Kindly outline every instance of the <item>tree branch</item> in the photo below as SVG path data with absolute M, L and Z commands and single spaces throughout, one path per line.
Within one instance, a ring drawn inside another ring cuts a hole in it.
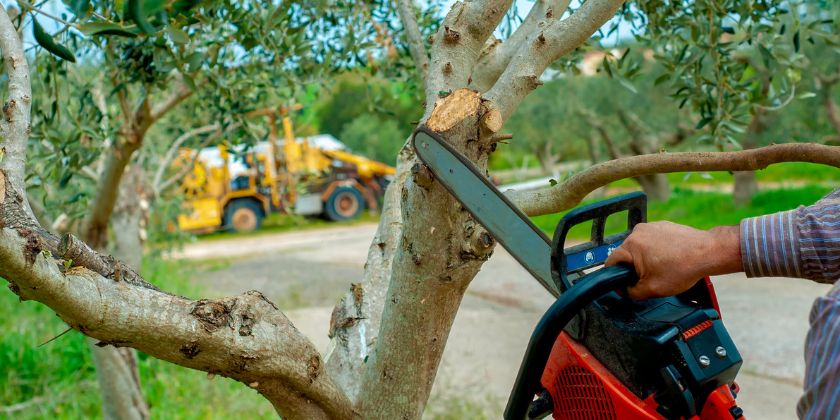
M 3 107 L 3 114 L 0 120 L 0 170 L 4 171 L 18 199 L 21 203 L 27 215 L 34 217 L 28 202 L 25 198 L 25 175 L 26 147 L 30 132 L 31 85 L 28 65 L 24 53 L 21 40 L 4 7 L 0 3 L 0 50 L 2 50 L 3 63 L 8 76 L 7 91 L 7 97 Z
M 427 118 L 441 92 L 451 92 L 469 85 L 469 78 L 485 43 L 511 4 L 511 0 L 477 0 L 465 2 L 455 2 L 434 38 L 427 81 L 426 104 Z
M 11 289 L 23 299 L 33 299 L 49 306 L 71 327 L 108 345 L 133 347 L 154 357 L 187 367 L 229 377 L 254 388 L 272 402 L 283 418 L 350 418 L 352 414 L 349 401 L 324 372 L 320 356 L 312 344 L 296 330 L 283 313 L 260 293 L 253 291 L 234 297 L 194 301 L 141 286 L 109 279 L 83 267 L 73 267 L 62 273 L 63 264 L 50 255 L 47 243 L 37 231 L 28 232 L 6 228 L 0 231 L 0 275 L 9 281 Z
M 151 109 L 149 117 L 150 121 L 149 122 L 150 124 L 156 121 L 176 106 L 193 94 L 193 90 L 188 87 L 183 81 L 179 80 L 178 83 L 178 89 L 163 101 Z
M 153 178 L 153 187 L 156 191 L 161 184 L 163 176 L 174 160 L 178 151 L 186 141 L 195 136 L 208 133 L 219 130 L 221 126 L 217 123 L 207 125 L 189 130 L 178 137 L 172 144 L 165 154 L 158 167 Z
M 542 29 L 529 34 L 496 83 L 484 96 L 498 112 L 502 122 L 508 118 L 525 96 L 541 84 L 540 77 L 549 65 L 561 57 L 577 48 L 589 39 L 593 33 L 613 17 L 625 0 L 587 0 L 575 13 L 562 21 L 558 15 L 544 19 L 541 23 Z
M 471 87 L 481 92 L 488 91 L 498 79 L 529 35 L 539 28 L 538 24 L 546 18 L 561 17 L 568 7 L 570 0 L 537 0 L 521 24 L 508 39 L 501 43 L 495 42 L 481 56 L 471 76 Z
M 130 124 L 134 117 L 129 104 L 124 85 L 121 86 L 122 82 L 118 78 L 119 72 L 115 69 L 112 73 L 111 78 L 111 84 L 116 93 L 121 110 L 123 115 L 123 119 L 126 124 Z M 112 44 L 109 39 L 106 43 L 105 53 L 110 62 L 116 62 L 116 58 L 114 53 Z M 104 113 L 108 110 L 99 110 Z
M 397 0 L 397 10 L 404 29 L 406 41 L 415 64 L 421 81 L 425 88 L 428 90 L 427 82 L 427 78 L 429 67 L 429 59 L 417 21 L 414 2 L 413 0 Z
M 580 203 L 589 193 L 600 187 L 622 179 L 660 173 L 707 171 L 750 171 L 763 169 L 772 164 L 784 162 L 807 162 L 840 167 L 840 148 L 810 143 L 791 143 L 774 145 L 748 150 L 733 152 L 702 152 L 662 153 L 634 156 L 603 162 L 576 174 L 561 184 L 547 189 L 532 191 L 520 191 L 510 190 L 505 193 L 523 212 L 531 216 L 554 213 L 569 209 Z
M 827 115 L 829 121 L 834 128 L 839 135 L 840 133 L 840 111 L 838 111 L 837 105 L 831 95 L 830 91 L 827 90 L 824 94 L 823 100 Z

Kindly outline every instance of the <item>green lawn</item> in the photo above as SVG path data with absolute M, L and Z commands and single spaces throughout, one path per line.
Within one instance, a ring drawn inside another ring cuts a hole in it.
M 752 205 L 740 207 L 733 204 L 730 194 L 710 192 L 701 192 L 683 188 L 675 188 L 670 199 L 665 202 L 648 202 L 648 221 L 667 220 L 703 229 L 707 229 L 719 225 L 736 225 L 743 218 L 792 209 L 800 205 L 810 205 L 831 191 L 831 187 L 819 186 L 809 186 L 795 189 L 781 189 L 760 191 L 754 198 Z M 536 225 L 551 236 L 557 224 L 564 213 L 541 216 L 532 218 Z M 620 232 L 626 225 L 626 216 L 622 221 L 621 217 L 609 218 L 606 227 L 608 233 Z M 586 225 L 571 231 L 569 237 L 575 239 L 586 239 L 589 235 L 589 229 Z M 583 204 L 591 203 L 592 199 Z

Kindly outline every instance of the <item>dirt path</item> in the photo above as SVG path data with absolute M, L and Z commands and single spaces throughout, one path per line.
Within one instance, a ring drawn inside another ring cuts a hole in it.
M 197 275 L 195 280 L 219 294 L 232 294 L 254 289 L 260 290 L 282 307 L 300 330 L 307 334 L 323 353 L 328 345 L 327 331 L 332 307 L 351 282 L 361 279 L 368 246 L 375 231 L 375 224 L 202 242 L 187 246 L 181 255 L 186 258 L 224 258 L 228 260 Z M 489 418 L 497 418 L 504 405 L 533 327 L 552 299 L 500 246 L 471 285 L 456 319 L 443 359 L 428 410 L 428 415 L 448 413 L 447 418 L 473 418 L 482 412 Z M 716 278 L 715 283 L 725 321 L 745 360 L 739 379 L 742 390 L 738 400 L 750 418 L 794 419 L 794 408 L 800 392 L 803 372 L 802 347 L 808 326 L 807 318 L 812 300 L 827 290 L 827 286 L 791 279 L 746 279 L 738 275 Z

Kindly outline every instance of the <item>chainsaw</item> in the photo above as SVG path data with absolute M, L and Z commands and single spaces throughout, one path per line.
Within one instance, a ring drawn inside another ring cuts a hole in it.
M 625 289 L 639 281 L 634 268 L 626 265 L 602 267 L 609 254 L 625 240 L 635 225 L 646 221 L 646 196 L 642 193 L 630 193 L 577 208 L 567 213 L 556 226 L 554 237 L 550 239 L 539 229 L 465 157 L 438 135 L 422 126 L 413 134 L 413 145 L 417 155 L 435 177 L 556 300 L 543 315 L 532 334 L 504 413 L 506 420 L 538 419 L 551 415 L 556 419 L 580 420 L 645 419 L 681 419 L 714 420 L 745 418 L 735 399 L 739 389 L 734 380 L 743 360 L 723 323 L 713 286 L 709 278 L 700 279 L 691 289 L 677 296 L 635 301 L 626 296 Z M 566 248 L 565 243 L 571 228 L 591 222 L 590 241 Z M 627 213 L 626 231 L 605 236 L 606 219 L 611 215 Z

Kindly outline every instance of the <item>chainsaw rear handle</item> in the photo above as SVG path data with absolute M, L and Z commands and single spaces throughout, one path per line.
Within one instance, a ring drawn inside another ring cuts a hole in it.
M 603 264 L 611 252 L 623 242 L 637 224 L 646 222 L 646 195 L 641 192 L 633 192 L 604 200 L 574 209 L 566 214 L 556 226 L 552 246 L 551 267 L 553 279 L 562 293 L 571 288 L 574 279 L 583 275 L 583 270 Z M 589 242 L 568 248 L 564 248 L 567 235 L 573 227 L 591 220 L 592 224 Z M 627 229 L 620 233 L 606 237 L 604 233 L 606 221 L 610 215 L 628 210 Z
M 634 267 L 622 264 L 600 269 L 581 278 L 555 301 L 540 320 L 531 337 L 505 410 L 505 420 L 521 420 L 526 418 L 531 403 L 535 395 L 541 388 L 540 380 L 554 344 L 560 334 L 569 322 L 586 306 L 596 299 L 613 290 L 626 288 L 634 285 L 639 281 Z

